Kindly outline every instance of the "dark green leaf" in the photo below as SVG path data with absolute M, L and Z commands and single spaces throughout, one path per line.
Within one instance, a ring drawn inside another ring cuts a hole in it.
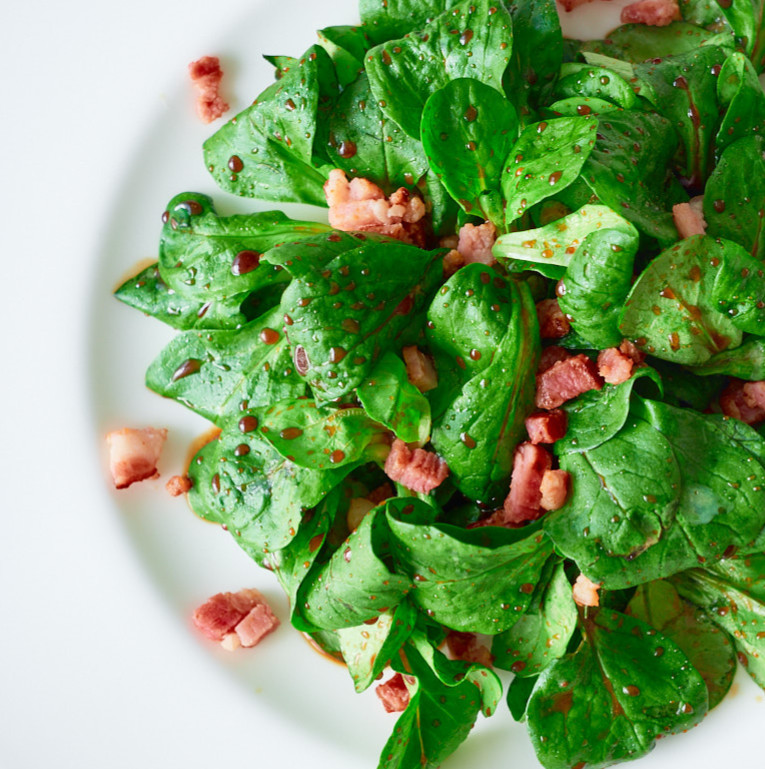
M 719 35 L 694 24 L 676 21 L 664 27 L 656 27 L 643 24 L 625 24 L 610 32 L 607 39 L 583 42 L 582 50 L 596 52 L 635 63 L 645 62 L 650 59 L 686 53 L 712 40 L 716 42 Z
M 428 0 L 427 4 L 419 0 L 387 0 L 383 3 L 379 0 L 360 0 L 359 5 L 360 15 L 365 31 L 372 40 L 379 42 L 401 37 L 418 28 L 444 11 L 458 4 L 458 0 Z
M 365 462 L 384 457 L 388 451 L 387 431 L 365 413 L 363 409 L 328 406 L 319 408 L 314 400 L 302 398 L 285 400 L 253 411 L 258 420 L 258 429 L 263 439 L 270 443 L 279 454 L 299 466 L 316 470 L 324 470 Z
M 560 310 L 569 317 L 574 331 L 595 349 L 602 349 L 620 345 L 624 335 L 619 328 L 620 315 L 632 286 L 634 263 L 639 244 L 639 236 L 634 227 L 628 225 L 615 229 L 602 229 L 587 236 L 572 256 L 558 292 Z
M 411 597 L 414 603 L 436 621 L 452 629 L 463 631 L 497 634 L 512 626 L 528 607 L 544 565 L 552 553 L 552 544 L 539 533 L 519 541 L 521 534 L 497 528 L 466 530 L 446 524 L 423 524 L 407 522 L 407 518 L 413 514 L 407 508 L 426 504 L 415 500 L 395 500 L 387 502 L 388 520 L 393 538 L 393 547 L 397 563 L 413 582 L 414 588 Z
M 530 101 L 534 106 L 556 76 L 562 60 L 563 42 L 557 7 L 554 0 L 517 0 L 508 6 L 511 14 L 514 34 L 512 59 L 505 74 L 504 84 L 506 93 L 519 110 L 521 116 L 529 109 L 525 105 Z
M 347 26 L 333 26 L 317 31 L 320 45 L 326 50 L 334 64 L 339 84 L 342 89 L 355 80 L 358 74 L 363 68 L 364 55 L 371 45 L 363 30 L 359 27 Z
M 568 63 L 563 65 L 559 79 L 555 86 L 552 98 L 557 99 L 579 96 L 596 98 L 605 100 L 625 109 L 634 109 L 638 102 L 637 97 L 632 87 L 624 78 L 619 76 L 613 69 L 577 63 Z
M 597 142 L 582 170 L 582 176 L 601 203 L 617 211 L 645 234 L 667 244 L 677 240 L 677 233 L 669 210 L 672 204 L 685 197 L 673 187 L 667 166 L 675 151 L 677 140 L 671 123 L 655 113 L 616 110 L 599 117 Z
M 693 368 L 694 373 L 703 376 L 717 375 L 721 374 L 751 381 L 760 381 L 765 379 L 765 339 L 760 338 L 746 340 L 740 347 L 718 353 L 701 366 Z M 759 329 L 765 334 L 765 326 Z
M 508 688 L 506 701 L 511 714 L 515 721 L 519 722 L 525 720 L 528 701 L 537 682 L 537 677 L 530 677 L 526 678 L 515 676 L 511 682 Z
M 727 109 L 716 139 L 716 151 L 718 156 L 731 144 L 741 138 L 750 137 L 754 134 L 761 136 L 765 135 L 765 93 L 755 70 L 749 60 L 743 54 L 736 52 L 729 57 L 723 65 L 718 78 L 718 96 L 721 107 Z
M 449 80 L 462 77 L 475 77 L 501 91 L 503 73 L 510 59 L 512 43 L 512 24 L 510 16 L 503 4 L 493 4 L 488 0 L 464 0 L 409 36 L 382 44 L 370 51 L 366 60 L 366 69 L 373 93 L 384 113 L 415 139 L 419 138 L 422 109 L 430 95 L 444 86 Z
M 409 580 L 399 574 L 391 572 L 381 556 L 388 533 L 383 507 L 364 516 L 358 527 L 331 557 L 300 594 L 302 616 L 316 627 L 333 630 L 355 626 L 374 618 L 398 605 L 411 587 Z
M 316 506 L 353 468 L 349 465 L 336 470 L 319 471 L 302 468 L 283 458 L 259 434 L 255 415 L 250 410 L 245 410 L 227 420 L 219 439 L 202 448 L 190 464 L 189 475 L 194 485 L 189 493 L 189 502 L 194 512 L 203 517 L 223 524 L 243 548 L 260 552 L 283 548 L 294 538 L 301 523 L 304 510 Z
M 372 243 L 338 255 L 329 261 L 304 259 L 299 255 L 285 263 L 294 279 L 283 295 L 281 307 L 285 315 L 285 332 L 296 356 L 306 355 L 296 367 L 313 389 L 317 399 L 326 402 L 349 393 L 366 379 L 383 353 L 400 345 L 398 339 L 412 325 L 412 318 L 428 301 L 430 293 L 442 279 L 442 250 L 428 252 L 415 247 L 397 243 L 380 244 Z
M 555 443 L 555 450 L 557 454 L 586 451 L 595 448 L 610 439 L 620 431 L 626 422 L 629 414 L 631 397 L 634 386 L 642 378 L 650 378 L 661 390 L 661 380 L 654 368 L 646 366 L 636 370 L 629 380 L 618 385 L 605 384 L 600 391 L 594 390 L 585 393 L 565 404 L 563 408 L 567 413 L 568 427 L 566 436 Z
M 357 396 L 370 418 L 392 430 L 397 437 L 408 443 L 417 443 L 424 445 L 430 437 L 431 424 L 430 405 L 426 397 L 408 380 L 406 367 L 399 357 L 392 353 L 385 353 L 367 379 L 357 387 Z
M 436 769 L 468 736 L 481 709 L 488 715 L 494 712 L 501 693 L 501 683 L 491 671 L 480 666 L 447 660 L 425 640 L 415 636 L 404 648 L 401 660 L 396 662 L 394 668 L 417 679 L 410 689 L 411 698 L 407 708 L 397 721 L 392 735 L 383 749 L 378 769 L 409 769 L 413 767 Z
M 704 216 L 708 224 L 707 233 L 712 236 L 726 238 L 739 244 L 762 264 L 765 259 L 765 138 L 761 136 L 753 136 L 736 141 L 727 147 L 707 184 L 704 200 Z
M 404 185 L 411 186 L 427 171 L 428 164 L 419 142 L 406 135 L 394 121 L 384 116 L 371 92 L 366 73 L 361 73 L 357 79 L 344 90 L 330 116 L 330 143 L 328 150 L 332 164 L 352 175 L 368 178 L 389 193 Z
M 566 576 L 563 564 L 549 562 L 545 570 L 550 569 L 550 576 L 544 575 L 544 579 L 537 586 L 529 608 L 510 629 L 495 637 L 492 646 L 495 667 L 513 671 L 519 677 L 535 677 L 555 660 L 563 656 L 577 624 L 578 613 L 573 598 L 571 583 Z
M 607 610 L 595 610 L 583 619 L 584 641 L 577 651 L 557 661 L 541 675 L 528 703 L 527 723 L 538 758 L 547 769 L 569 769 L 576 764 L 599 767 L 641 756 L 650 751 L 657 737 L 686 730 L 699 723 L 708 710 L 707 691 L 703 680 L 680 649 L 668 638 L 661 636 L 644 623 L 620 613 Z
M 284 282 L 289 277 L 260 260 L 261 254 L 279 243 L 311 237 L 330 230 L 326 224 L 293 221 L 278 211 L 218 217 L 210 197 L 197 193 L 181 193 L 169 202 L 159 248 L 159 268 L 162 279 L 168 288 L 188 298 L 194 297 L 203 302 L 239 296 L 241 301 L 252 291 Z
M 715 240 L 705 236 L 694 236 L 679 242 L 652 261 L 639 277 L 627 299 L 620 323 L 621 333 L 632 340 L 642 350 L 663 359 L 688 365 L 701 365 L 721 351 L 738 346 L 742 339 L 742 333 L 729 319 L 717 311 L 717 305 L 710 296 L 719 270 L 720 263 L 733 256 L 740 248 L 733 243 Z
M 717 80 L 709 75 L 719 71 L 728 53 L 720 46 L 706 45 L 683 54 L 657 59 L 635 66 L 636 75 L 646 84 L 647 92 L 643 94 L 654 103 L 658 111 L 677 128 L 681 141 L 680 150 L 676 159 L 676 170 L 692 188 L 702 188 L 714 164 L 714 140 L 720 124 Z
M 733 644 L 727 633 L 721 631 L 699 610 L 680 598 L 676 590 L 670 582 L 659 580 L 640 586 L 628 606 L 627 613 L 643 621 L 674 642 L 686 655 L 693 666 L 702 676 L 707 686 L 710 710 L 718 705 L 726 695 L 732 684 L 736 667 L 736 656 Z
M 308 203 L 321 206 L 326 205 L 323 189 L 327 174 L 313 167 L 314 142 L 319 132 L 318 114 L 323 99 L 336 95 L 337 87 L 332 61 L 322 46 L 312 46 L 279 80 L 260 94 L 253 104 L 227 123 L 204 143 L 205 162 L 217 184 L 223 189 L 238 195 L 266 200 Z
M 450 380 L 444 376 L 433 397 L 448 405 L 444 410 L 437 407 L 432 436 L 433 445 L 449 466 L 454 483 L 469 498 L 487 503 L 501 501 L 507 492 L 515 448 L 523 437 L 525 419 L 533 409 L 534 379 L 540 348 L 536 311 L 528 285 L 496 277 L 482 264 L 465 266 L 445 285 L 429 310 L 428 338 L 440 377 L 456 364 L 465 373 L 458 373 L 458 387 L 449 387 Z M 486 302 L 492 293 L 497 300 Z M 489 346 L 496 339 L 496 347 Z
M 146 386 L 159 394 L 176 400 L 218 425 L 239 409 L 241 402 L 252 407 L 263 406 L 276 400 L 299 397 L 305 394 L 305 384 L 295 373 L 290 350 L 283 335 L 276 331 L 282 324 L 279 308 L 237 330 L 187 331 L 175 336 L 152 363 L 146 373 Z
M 505 160 L 517 137 L 518 121 L 514 106 L 496 90 L 476 79 L 459 78 L 449 82 L 429 97 L 422 112 L 422 143 L 431 168 L 453 198 L 459 202 L 464 211 L 493 221 L 497 226 L 502 227 L 504 218 L 500 193 L 500 180 Z
M 576 180 L 595 143 L 598 120 L 591 117 L 555 118 L 526 127 L 507 156 L 502 182 L 502 190 L 506 200 L 506 219 L 509 224 L 525 213 L 528 208 L 558 193 Z

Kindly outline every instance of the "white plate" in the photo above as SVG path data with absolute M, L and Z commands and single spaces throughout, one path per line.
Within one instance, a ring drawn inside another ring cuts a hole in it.
M 9 267 L 16 287 L 3 307 L 10 344 L 9 360 L 36 373 L 5 394 L 7 430 L 19 438 L 11 470 L 4 482 L 12 518 L 8 543 L 14 544 L 0 566 L 5 584 L 18 586 L 4 597 L 15 619 L 0 646 L 4 660 L 0 767 L 205 767 L 246 763 L 341 769 L 372 767 L 396 719 L 383 713 L 375 694 L 355 695 L 345 670 L 320 658 L 286 624 L 255 650 L 229 654 L 197 637 L 189 623 L 190 611 L 213 592 L 257 585 L 285 618 L 287 606 L 272 575 L 256 569 L 226 533 L 195 518 L 181 499 L 171 499 L 162 488 L 168 476 L 182 471 L 191 440 L 206 429 L 204 421 L 143 388 L 143 372 L 173 331 L 117 303 L 109 293 L 142 260 L 155 257 L 161 214 L 169 197 L 186 189 L 213 194 L 222 213 L 271 207 L 218 194 L 203 166 L 200 146 L 212 129 L 195 120 L 185 63 L 208 52 L 223 58 L 225 91 L 234 111 L 244 108 L 270 80 L 271 70 L 260 53 L 299 53 L 313 43 L 313 29 L 356 21 L 355 1 L 337 0 L 330 4 L 292 0 L 274 3 L 221 0 L 215 3 L 137 0 L 122 9 L 82 0 L 64 10 L 54 1 L 3 12 L 8 46 L 28 67 L 18 95 L 28 119 L 3 131 L 4 146 L 18 148 L 8 159 L 34 212 L 17 209 L 6 253 L 53 260 L 49 279 L 27 293 L 26 272 L 16 258 Z M 760 691 L 740 675 L 737 692 L 691 735 L 666 741 L 638 766 L 648 769 L 707 766 L 723 759 L 747 768 L 759 766 L 756 726 L 765 712 Z M 102 436 L 109 428 L 130 425 L 167 426 L 170 436 L 160 467 L 163 477 L 119 493 L 109 490 Z M 502 708 L 494 718 L 480 723 L 466 745 L 443 766 L 453 769 L 537 768 L 525 730 Z M 564 18 L 597 37 L 612 27 L 622 1 L 593 5 Z M 44 474 L 34 460 L 51 438 L 68 436 Z M 289 214 L 322 218 L 321 210 L 284 207 Z M 40 200 L 40 178 L 47 182 Z

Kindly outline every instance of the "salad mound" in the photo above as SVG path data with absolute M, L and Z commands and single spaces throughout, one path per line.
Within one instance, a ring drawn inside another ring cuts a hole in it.
M 564 40 L 554 0 L 360 1 L 361 25 L 327 27 L 303 56 L 269 56 L 277 78 L 254 102 L 204 142 L 205 163 L 223 191 L 260 200 L 330 205 L 329 224 L 296 221 L 277 211 L 221 217 L 208 195 L 183 191 L 166 205 L 157 262 L 117 289 L 117 298 L 179 330 L 146 372 L 147 386 L 209 419 L 221 431 L 190 462 L 188 499 L 196 515 L 222 525 L 257 564 L 274 572 L 289 598 L 292 625 L 345 662 L 357 692 L 369 688 L 389 666 L 396 674 L 380 693 L 388 709 L 402 711 L 379 761 L 382 769 L 436 767 L 467 737 L 478 716 L 504 711 L 500 669 L 514 673 L 505 696 L 512 717 L 525 721 L 539 760 L 546 769 L 597 768 L 646 755 L 660 737 L 692 728 L 726 696 L 738 662 L 765 688 L 765 96 L 758 77 L 765 67 L 763 0 L 682 1 L 682 19 L 660 28 L 626 23 L 601 41 Z

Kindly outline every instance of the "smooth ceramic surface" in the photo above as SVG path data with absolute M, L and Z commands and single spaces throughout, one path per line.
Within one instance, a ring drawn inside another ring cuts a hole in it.
M 0 569 L 4 629 L 0 637 L 0 767 L 11 769 L 71 768 L 261 766 L 361 769 L 373 767 L 396 718 L 384 714 L 374 694 L 355 695 L 345 669 L 321 658 L 286 624 L 257 649 L 229 654 L 197 637 L 189 622 L 190 611 L 212 592 L 258 586 L 284 618 L 288 610 L 275 579 L 252 564 L 226 533 L 193 517 L 183 500 L 168 497 L 163 482 L 183 470 L 192 440 L 207 428 L 203 420 L 145 390 L 143 372 L 173 331 L 117 303 L 110 292 L 143 261 L 155 258 L 161 214 L 169 197 L 188 189 L 213 194 L 222 213 L 271 207 L 218 194 L 201 161 L 201 143 L 213 129 L 196 121 L 185 64 L 203 54 L 220 55 L 226 74 L 223 87 L 234 112 L 246 107 L 272 76 L 260 53 L 298 53 L 311 45 L 315 28 L 356 21 L 354 0 L 321 3 L 291 0 L 275 3 L 224 0 L 214 3 L 138 0 L 120 7 L 80 0 L 65 7 L 51 0 L 0 10 L 0 41 L 19 74 L 12 85 L 0 131 L 6 169 L 1 201 L 8 221 L 2 239 L 6 292 L 2 305 L 4 351 L 3 480 L 6 526 Z M 761 691 L 740 675 L 734 695 L 691 734 L 665 741 L 637 766 L 648 769 L 706 766 L 732 760 L 745 769 L 759 767 L 757 728 L 765 713 Z M 170 437 L 160 465 L 162 477 L 118 493 L 109 488 L 103 439 L 106 430 L 125 425 L 167 426 Z M 525 729 L 503 711 L 484 722 L 444 769 L 538 769 Z M 591 5 L 563 19 L 570 31 L 597 37 L 613 26 L 622 2 Z M 321 219 L 321 210 L 286 206 L 287 213 Z

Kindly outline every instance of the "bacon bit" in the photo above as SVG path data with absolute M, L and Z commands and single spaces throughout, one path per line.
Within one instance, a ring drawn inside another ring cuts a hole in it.
M 752 425 L 765 421 L 765 380 L 756 382 L 746 382 L 739 380 L 733 380 L 723 392 L 720 397 L 720 405 L 724 415 L 735 418 L 747 424 Z
M 366 499 L 377 505 L 388 499 L 395 497 L 396 495 L 392 487 L 389 483 L 386 482 L 367 494 Z
M 569 490 L 571 478 L 570 474 L 564 470 L 557 469 L 553 470 L 547 470 L 544 474 L 540 487 L 541 497 L 541 507 L 546 511 L 552 511 L 560 509 L 565 505 Z
M 561 5 L 566 12 L 570 12 L 576 8 L 582 5 L 587 4 L 594 0 L 557 0 L 558 4 Z
M 673 21 L 682 19 L 677 0 L 640 0 L 623 8 L 621 12 L 621 20 L 622 24 L 635 23 L 659 27 L 666 26 Z
M 457 234 L 452 234 L 440 238 L 439 243 L 439 247 L 444 248 L 455 250 L 458 248 L 459 238 Z
M 484 645 L 480 643 L 476 634 L 456 631 L 450 631 L 446 638 L 446 644 L 452 658 L 468 662 L 480 664 L 486 667 L 492 667 L 494 662 L 494 658 L 489 649 Z
M 234 651 L 241 647 L 242 645 L 236 632 L 231 632 L 226 634 L 220 642 L 221 647 L 230 652 Z
M 688 203 L 681 203 L 673 206 L 673 219 L 676 227 L 681 238 L 685 239 L 697 235 L 704 235 L 706 231 L 707 225 L 702 213 L 697 210 L 697 208 Z
M 398 712 L 403 712 L 409 704 L 410 696 L 403 677 L 400 673 L 396 673 L 387 681 L 377 686 L 375 690 L 387 713 Z
M 540 335 L 542 339 L 558 339 L 567 335 L 571 329 L 571 325 L 567 317 L 561 310 L 557 299 L 546 299 L 536 303 L 536 310 L 540 328 Z
M 602 389 L 603 381 L 597 371 L 596 365 L 585 353 L 558 362 L 537 377 L 536 407 L 543 409 L 554 409 L 571 399 L 587 391 Z
M 354 498 L 351 499 L 346 517 L 346 520 L 349 531 L 354 532 L 368 512 L 372 510 L 376 505 L 375 503 L 366 498 Z
M 173 497 L 177 497 L 189 491 L 193 486 L 191 479 L 187 476 L 180 476 L 176 475 L 171 477 L 166 484 L 166 489 Z
M 219 642 L 227 649 L 237 648 L 236 644 L 230 636 L 235 635 L 242 646 L 253 646 L 279 626 L 279 621 L 260 592 L 253 589 L 244 589 L 234 593 L 217 593 L 195 610 L 192 618 L 196 627 L 204 636 L 213 641 Z
M 624 339 L 619 347 L 620 352 L 630 357 L 635 365 L 635 367 L 639 367 L 643 365 L 645 360 L 645 354 L 636 347 L 632 342 L 627 339 Z
M 461 253 L 455 249 L 451 249 L 444 257 L 442 262 L 444 279 L 448 279 L 460 269 L 466 263 Z
M 116 489 L 124 489 L 136 482 L 159 477 L 157 465 L 167 434 L 167 430 L 148 427 L 141 429 L 126 428 L 109 432 L 106 436 L 110 457 L 110 470 Z
M 344 231 L 372 231 L 387 235 L 403 242 L 422 247 L 425 243 L 425 205 L 422 199 L 402 187 L 397 190 L 387 199 L 379 187 L 362 176 L 349 180 L 341 169 L 332 169 L 323 187 L 329 208 L 329 222 L 332 227 Z
M 565 436 L 567 428 L 567 415 L 563 410 L 555 409 L 556 410 L 534 413 L 525 420 L 525 426 L 532 444 L 551 444 L 561 439 Z
M 417 448 L 413 452 L 403 440 L 395 439 L 383 469 L 390 479 L 418 493 L 427 493 L 437 487 L 445 480 L 449 473 L 448 467 L 445 461 L 434 453 Z
M 469 223 L 462 226 L 459 231 L 458 249 L 466 264 L 477 263 L 492 265 L 497 261 L 492 252 L 492 248 L 496 240 L 496 228 L 490 221 L 477 226 Z
M 627 355 L 623 354 L 619 348 L 614 347 L 600 351 L 597 361 L 598 367 L 598 372 L 606 382 L 612 385 L 618 385 L 630 379 L 633 372 L 634 362 L 632 358 Z
M 266 636 L 278 628 L 280 624 L 279 620 L 273 613 L 270 607 L 264 600 L 254 606 L 246 616 L 233 628 L 243 648 L 251 648 L 255 646 Z
M 542 499 L 541 484 L 545 473 L 552 468 L 552 456 L 543 448 L 528 442 L 523 442 L 515 450 L 511 480 L 510 490 L 503 507 L 504 515 L 504 522 L 512 524 L 521 523 L 539 518 L 542 513 L 541 503 Z
M 540 358 L 537 373 L 540 374 L 552 367 L 556 363 L 560 361 L 565 361 L 573 356 L 565 349 L 559 346 L 552 345 L 543 349 Z
M 437 373 L 431 360 L 415 346 L 408 346 L 403 348 L 402 352 L 407 371 L 407 376 L 409 380 L 419 391 L 423 393 L 436 388 L 438 384 Z
M 189 73 L 193 85 L 197 92 L 197 98 L 196 107 L 198 115 L 203 122 L 209 123 L 220 117 L 229 110 L 229 106 L 219 94 L 220 85 L 223 74 L 218 57 L 205 56 L 188 65 Z
M 598 591 L 603 583 L 594 583 L 583 574 L 579 574 L 572 589 L 574 601 L 577 605 L 585 607 L 599 607 L 599 596 Z

